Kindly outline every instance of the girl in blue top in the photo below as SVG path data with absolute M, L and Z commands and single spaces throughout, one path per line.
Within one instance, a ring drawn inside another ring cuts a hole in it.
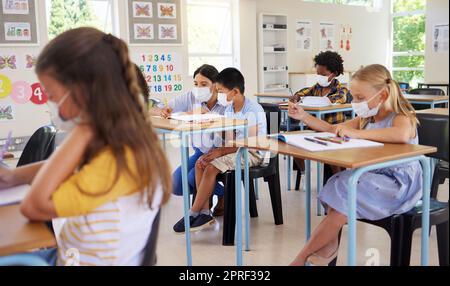
M 219 73 L 215 67 L 210 65 L 203 65 L 194 72 L 194 86 L 193 90 L 168 101 L 168 106 L 161 105 L 150 110 L 152 115 L 158 115 L 167 118 L 173 113 L 183 112 L 186 113 L 207 113 L 211 112 L 223 115 L 226 108 L 218 103 L 217 91 L 215 86 L 216 79 Z M 195 153 L 188 159 L 188 177 L 190 192 L 191 194 L 195 186 L 195 165 L 198 159 L 203 155 L 209 152 L 214 146 L 214 134 L 202 134 L 193 138 L 193 144 Z M 224 189 L 222 185 L 216 184 L 214 192 L 218 197 L 218 202 L 214 210 L 214 216 L 219 216 L 223 215 L 224 200 L 223 202 Z M 179 196 L 183 196 L 182 185 L 182 176 L 181 167 L 178 167 L 173 174 L 173 194 Z
M 390 73 L 383 65 L 370 65 L 358 71 L 353 77 L 351 83 L 351 92 L 354 98 L 352 103 L 354 110 L 358 117 L 342 124 L 332 125 L 315 118 L 307 113 L 299 106 L 292 104 L 289 110 L 290 117 L 300 120 L 314 130 L 334 133 L 338 136 L 369 140 L 386 143 L 411 144 L 418 144 L 417 126 L 418 122 L 413 108 L 403 95 L 397 82 L 393 80 Z M 405 213 L 414 207 L 422 196 L 422 169 L 419 162 L 414 162 L 377 170 L 364 174 L 359 180 L 357 188 L 357 219 L 379 220 L 397 214 Z M 327 265 L 337 256 L 338 248 L 338 234 L 340 230 L 347 222 L 347 215 L 348 204 L 347 200 L 348 182 L 353 170 L 348 170 L 335 175 L 329 180 L 320 194 L 319 199 L 327 208 L 327 215 L 312 235 L 310 240 L 300 252 L 291 265 L 303 265 L 307 262 L 317 265 Z

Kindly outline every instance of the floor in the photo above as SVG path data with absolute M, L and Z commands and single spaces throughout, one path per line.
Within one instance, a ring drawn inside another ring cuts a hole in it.
M 288 265 L 304 245 L 305 241 L 305 209 L 304 205 L 305 195 L 304 191 L 287 191 L 286 168 L 286 161 L 281 157 L 280 173 L 283 203 L 284 224 L 279 226 L 274 225 L 269 193 L 266 183 L 261 180 L 259 184 L 260 197 L 257 203 L 258 207 L 259 217 L 251 219 L 250 243 L 251 251 L 244 253 L 244 264 L 250 266 L 279 266 Z M 183 198 L 173 196 L 169 202 L 164 208 L 161 219 L 160 232 L 158 243 L 158 265 L 177 266 L 185 265 L 186 261 L 184 235 L 178 235 L 173 232 L 172 227 L 183 215 Z M 235 247 L 222 246 L 222 219 L 219 218 L 215 226 L 203 231 L 191 235 L 193 260 L 193 265 L 218 266 L 230 266 L 235 265 L 236 256 Z M 357 265 L 389 265 L 390 240 L 388 234 L 382 229 L 362 223 L 357 224 Z M 414 235 L 411 265 L 420 265 L 420 239 L 421 231 L 417 230 Z M 167 143 L 165 147 L 173 168 L 180 163 L 180 156 L 176 144 Z M 430 239 L 430 265 L 438 265 L 436 235 L 434 227 Z M 338 265 L 346 265 L 347 239 L 347 229 L 344 228 L 339 254 Z M 440 199 L 448 200 L 448 180 L 440 189 Z M 313 216 L 312 221 L 313 228 L 321 221 L 321 217 Z M 315 164 L 312 164 L 313 168 L 312 187 L 315 194 Z M 315 204 L 313 204 L 313 214 L 315 214 Z

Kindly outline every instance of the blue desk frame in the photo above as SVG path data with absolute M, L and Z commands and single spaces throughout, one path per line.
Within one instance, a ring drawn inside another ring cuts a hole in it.
M 163 135 L 163 139 L 165 142 L 167 134 L 175 134 L 180 138 L 182 177 L 182 183 L 184 206 L 185 238 L 186 244 L 187 266 L 192 266 L 192 257 L 189 216 L 190 204 L 190 195 L 188 183 L 188 175 L 189 141 L 189 137 L 193 135 L 200 134 L 221 132 L 243 130 L 246 139 L 248 136 L 248 124 L 243 125 L 236 125 L 227 127 L 211 128 L 184 131 L 170 130 L 159 128 L 154 128 L 158 133 Z M 241 170 L 236 175 L 236 204 L 236 262 L 237 266 L 241 266 L 243 264 L 242 251 L 242 208 L 241 187 Z M 245 174 L 244 172 L 245 184 L 246 210 L 248 210 L 249 200 L 249 173 L 248 154 L 247 149 L 239 149 L 236 156 L 236 160 L 240 159 L 243 154 L 244 158 Z M 248 220 L 246 220 L 246 234 L 249 230 Z M 247 250 L 249 249 L 249 242 L 246 240 Z M 249 211 L 245 215 L 249 217 Z M 239 163 L 239 170 L 241 169 L 241 165 Z M 247 233 L 245 237 L 249 237 Z

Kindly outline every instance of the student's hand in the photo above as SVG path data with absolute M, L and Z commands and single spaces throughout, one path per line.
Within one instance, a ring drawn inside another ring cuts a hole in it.
M 172 108 L 168 107 L 166 107 L 162 109 L 161 112 L 160 116 L 164 118 L 168 118 L 171 114 L 172 112 Z
M 354 139 L 361 139 L 360 136 L 360 130 L 356 129 L 343 125 L 336 125 L 334 126 L 333 127 L 333 133 L 337 135 L 335 136 L 342 137 L 348 137 Z
M 218 158 L 223 156 L 222 150 L 219 148 L 215 149 L 214 149 L 199 158 L 200 163 L 204 166 L 209 163 Z
M 289 117 L 290 117 L 297 120 L 304 121 L 306 118 L 308 114 L 303 108 L 296 104 L 291 102 L 289 102 L 289 106 L 288 113 Z
M 3 189 L 11 187 L 14 185 L 14 172 L 11 170 L 1 166 L 0 164 L 0 190 Z

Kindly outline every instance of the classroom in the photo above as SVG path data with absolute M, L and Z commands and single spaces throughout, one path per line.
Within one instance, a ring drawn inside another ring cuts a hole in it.
M 449 266 L 449 0 L 0 0 L 0 266 L 254 266 L 289 266 L 287 272 L 299 266 Z M 214 281 L 214 275 L 185 268 L 172 279 Z M 265 272 L 254 277 L 234 272 L 238 280 L 265 280 Z

